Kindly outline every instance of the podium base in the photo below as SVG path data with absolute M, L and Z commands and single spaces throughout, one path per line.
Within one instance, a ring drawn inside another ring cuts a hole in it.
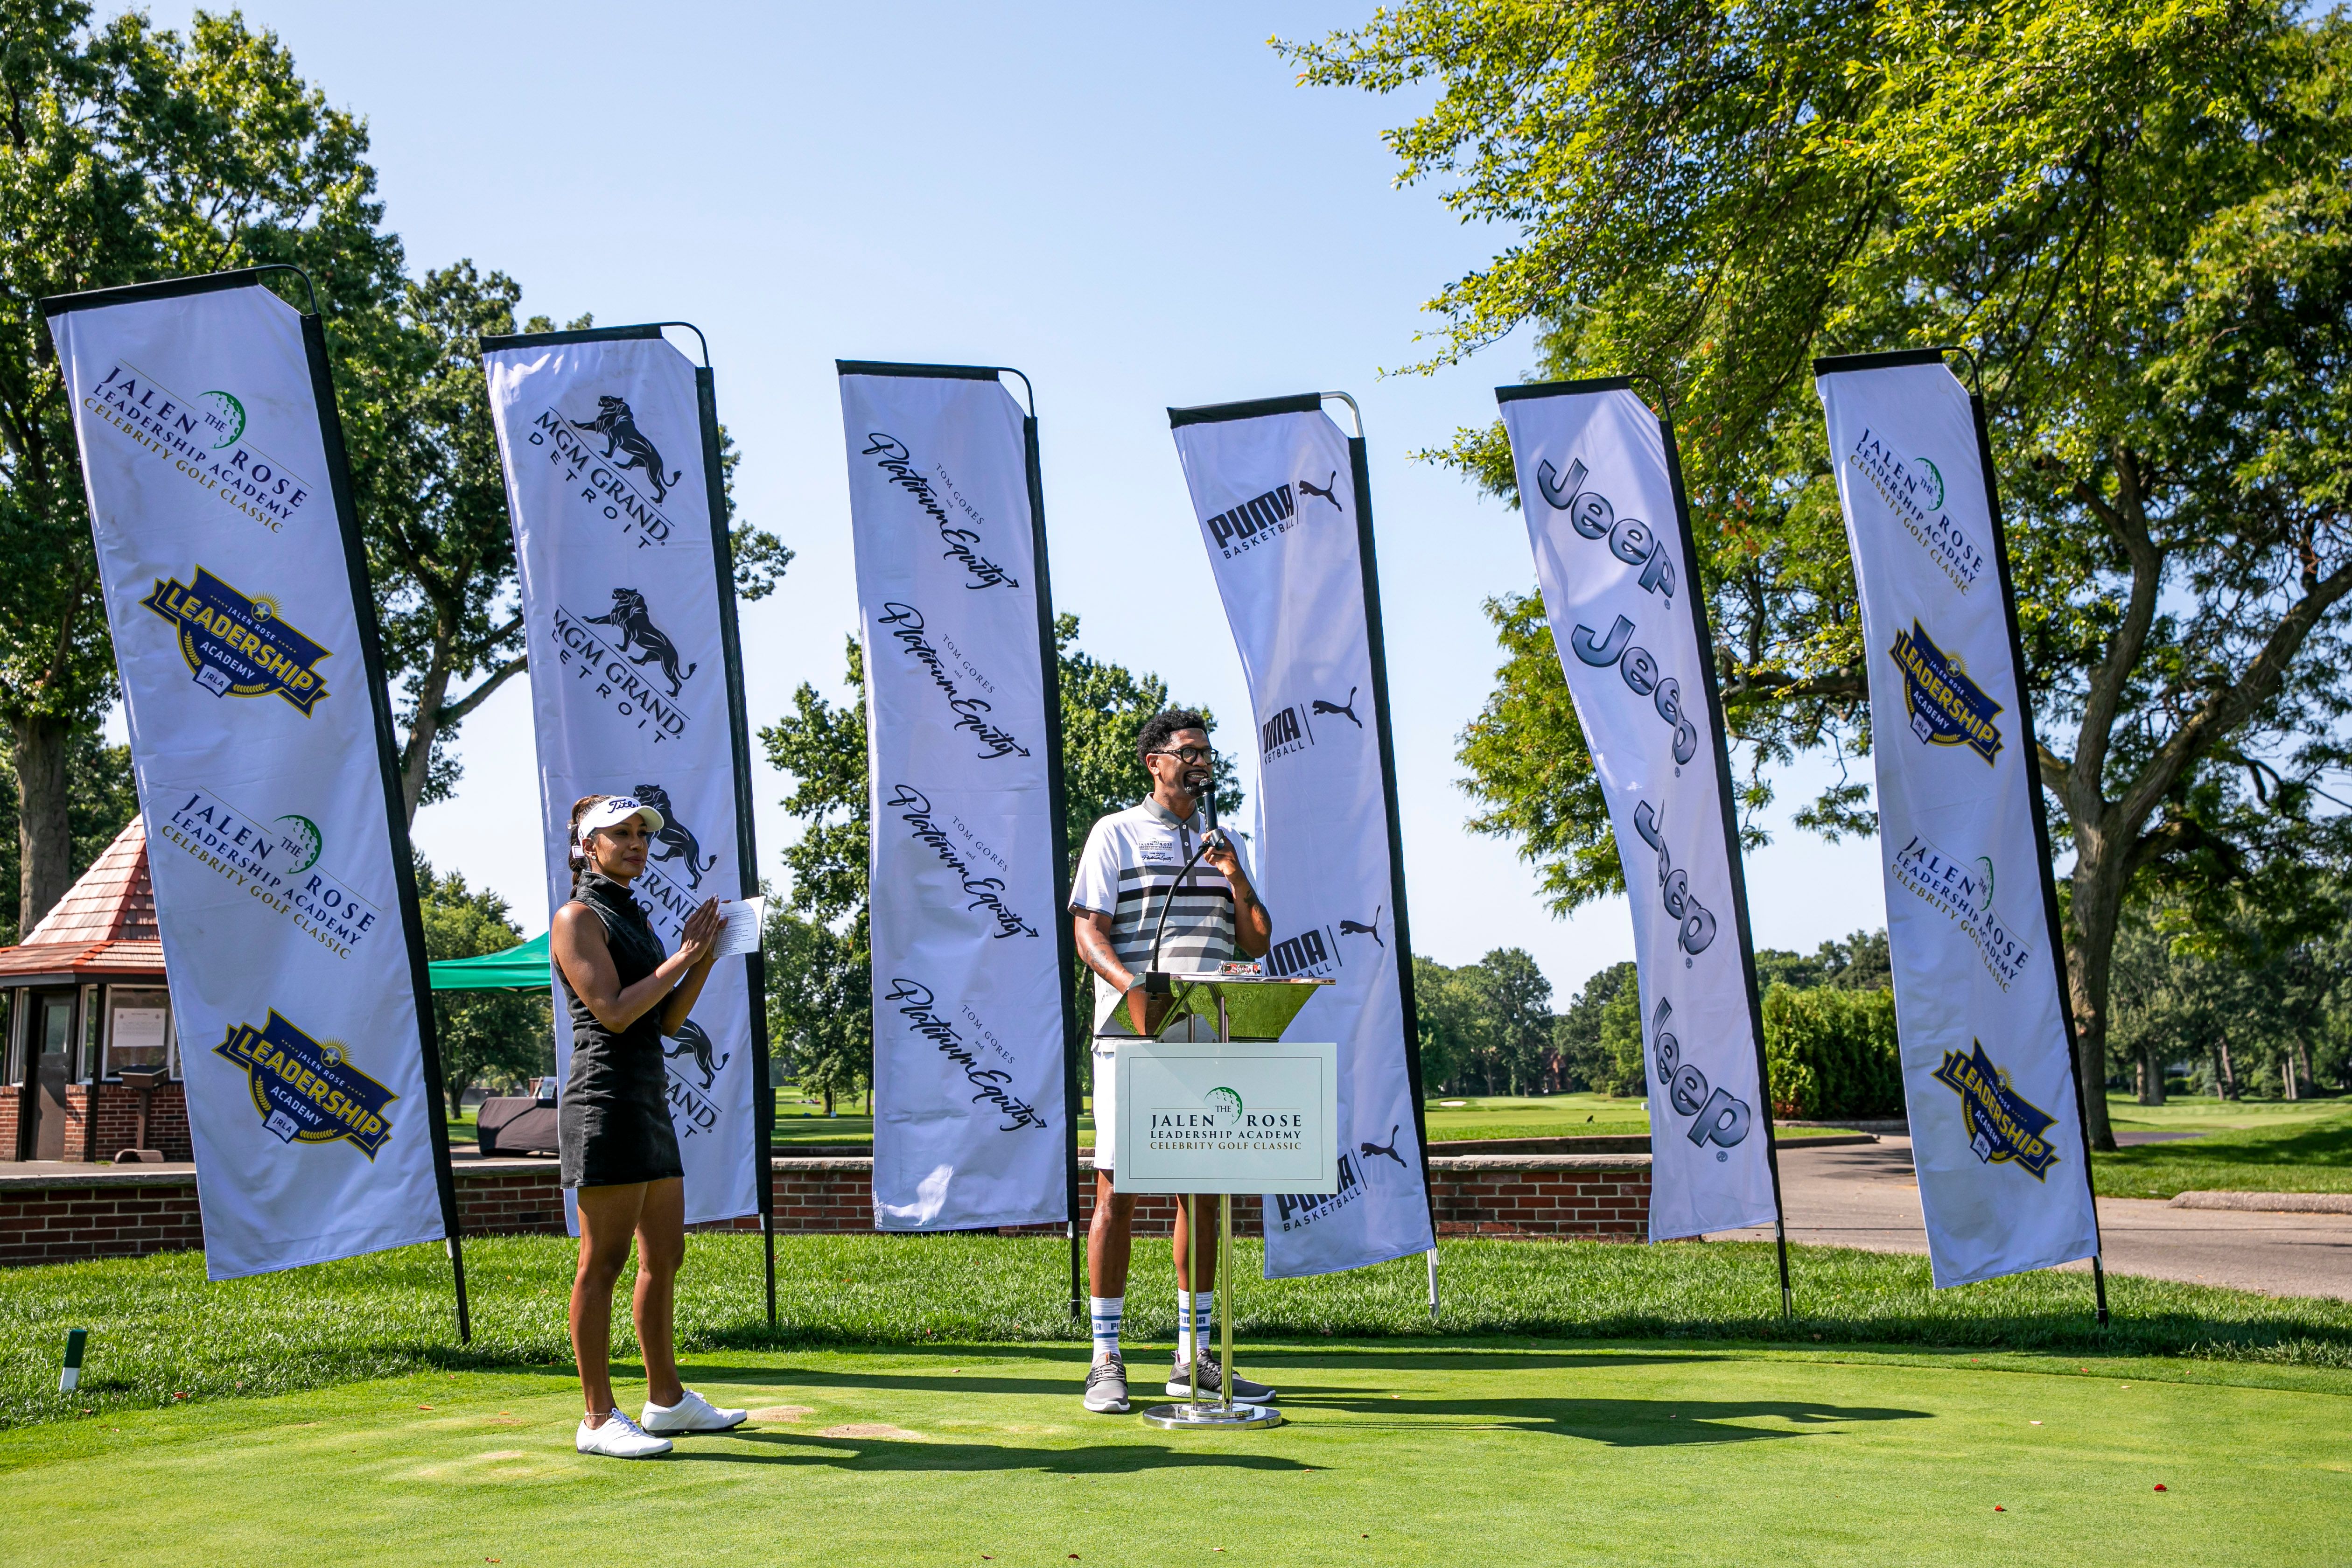
M 1229 1406 L 1220 1403 L 1204 1401 L 1198 1403 L 1178 1403 L 1155 1405 L 1143 1412 L 1142 1418 L 1147 1425 L 1166 1429 L 1225 1429 L 1232 1430 L 1269 1427 L 1284 1424 L 1284 1417 L 1277 1409 L 1239 1403 Z

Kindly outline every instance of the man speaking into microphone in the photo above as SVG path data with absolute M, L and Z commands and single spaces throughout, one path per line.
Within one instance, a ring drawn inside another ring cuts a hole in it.
M 1129 1264 L 1134 1196 L 1115 1190 L 1117 1111 L 1113 1065 L 1116 1037 L 1156 1035 L 1171 998 L 1144 991 L 1146 971 L 1211 972 L 1237 955 L 1262 956 L 1270 947 L 1271 917 L 1255 892 L 1239 842 L 1213 827 L 1213 780 L 1215 760 L 1202 714 L 1174 709 L 1148 719 L 1138 736 L 1138 757 L 1151 779 L 1151 793 L 1138 805 L 1100 817 L 1092 826 L 1076 867 L 1071 906 L 1076 952 L 1096 975 L 1094 1084 L 1096 1199 L 1087 1245 L 1095 1356 L 1085 1384 L 1084 1406 L 1091 1412 L 1122 1414 L 1129 1408 L 1127 1378 L 1118 1342 Z M 1188 1394 L 1195 1360 L 1202 1395 L 1223 1393 L 1224 1370 L 1206 1353 L 1214 1287 L 1215 1209 L 1196 1202 L 1181 1207 L 1172 1245 L 1178 1285 L 1179 1342 L 1166 1391 L 1173 1397 Z M 1192 1280 L 1184 1208 L 1202 1216 L 1202 1279 Z M 1276 1391 L 1236 1375 L 1232 1391 L 1235 1402 L 1265 1403 Z

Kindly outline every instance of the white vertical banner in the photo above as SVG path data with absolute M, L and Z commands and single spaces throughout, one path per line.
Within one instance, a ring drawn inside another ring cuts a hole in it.
M 181 1040 L 209 1276 L 217 1280 L 445 1237 L 438 1089 L 428 1068 L 426 978 L 367 581 L 317 320 L 289 308 L 248 270 L 46 301 L 75 423 L 147 835 L 158 921 Z
M 1936 1285 L 1952 1286 L 2091 1257 L 2098 1248 L 2072 1054 L 2056 967 L 2063 952 L 2039 820 L 2033 742 L 2021 687 L 1979 412 L 1935 350 L 1815 362 L 1861 601 L 1896 1011 L 1913 1151 Z
M 1422 1143 L 1416 1049 L 1407 1007 L 1411 960 L 1396 831 L 1384 669 L 1380 663 L 1363 447 L 1323 413 L 1319 395 L 1170 411 L 1174 439 L 1251 694 L 1260 777 L 1254 849 L 1259 889 L 1275 923 L 1267 973 L 1329 977 L 1286 1031 L 1288 1038 L 1338 1042 L 1339 1152 L 1332 1191 L 1318 1194 L 1269 1194 L 1263 1198 L 1268 1279 L 1328 1274 L 1429 1250 L 1435 1243 Z
M 1049 617 L 1023 410 L 994 370 L 843 362 L 839 368 L 867 703 L 875 1130 L 874 1206 L 878 1229 L 917 1231 L 1062 1222 L 1070 1218 L 1070 1109 L 1066 1101 L 1070 975 L 1060 956 L 1066 915 L 1058 787 L 1053 773 L 1060 715 L 1050 708 L 1042 631 Z
M 1663 425 L 1624 381 L 1507 386 L 1496 391 L 1553 639 L 1608 806 L 1633 913 L 1653 1153 L 1650 1237 L 1657 1241 L 1779 1221 L 1761 1045 L 1722 724 L 1715 708 L 1694 551 Z
M 722 577 L 706 439 L 695 366 L 652 326 L 485 339 L 483 354 L 513 527 L 530 673 L 550 915 L 570 899 L 569 821 L 575 800 L 589 794 L 630 795 L 656 807 L 667 819 L 632 889 L 667 950 L 676 950 L 687 917 L 707 899 L 737 900 L 751 892 L 739 846 L 739 745 L 730 717 L 720 597 L 734 590 Z M 669 1107 L 683 1162 L 687 1222 L 719 1221 L 758 1213 L 761 1180 L 753 1023 L 746 963 L 719 960 L 680 1034 L 663 1039 Z M 554 1005 L 559 1079 L 568 1076 L 572 1037 L 559 983 Z

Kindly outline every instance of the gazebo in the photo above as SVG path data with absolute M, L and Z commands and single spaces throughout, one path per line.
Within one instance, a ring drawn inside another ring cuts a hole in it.
M 175 1161 L 193 1158 L 181 1079 L 180 1048 L 165 984 L 143 823 L 135 816 L 83 876 L 16 947 L 0 948 L 0 992 L 8 1001 L 4 1075 L 0 1073 L 0 1159 L 89 1161 L 109 1158 L 137 1141 L 140 1094 L 122 1076 L 162 1074 L 149 1107 L 147 1146 Z

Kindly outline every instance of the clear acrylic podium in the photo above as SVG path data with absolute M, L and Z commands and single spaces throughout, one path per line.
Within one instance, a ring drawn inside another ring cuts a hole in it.
M 1150 972 L 1145 978 L 1142 998 L 1158 1021 L 1150 1036 L 1111 1030 L 1097 1037 L 1143 1044 L 1213 1041 L 1223 1046 L 1275 1043 L 1318 987 L 1334 984 L 1326 978 L 1276 978 L 1247 973 Z M 1220 1362 L 1224 1370 L 1219 1398 L 1204 1403 L 1199 1395 L 1199 1347 L 1189 1363 L 1192 1387 L 1186 1401 L 1153 1405 L 1142 1414 L 1146 1424 L 1170 1429 L 1243 1429 L 1279 1426 L 1285 1417 L 1272 1407 L 1234 1402 L 1232 1279 L 1233 1194 L 1270 1190 L 1263 1179 L 1241 1170 L 1223 1178 L 1213 1167 L 1187 1174 L 1177 1199 L 1185 1205 L 1192 1253 L 1190 1277 L 1197 1283 L 1202 1275 L 1197 1197 L 1213 1192 L 1217 1195 L 1220 1227 L 1213 1306 L 1219 1321 Z M 1129 1191 L 1176 1191 L 1162 1184 Z M 1132 1115 L 1134 1107 L 1122 1099 L 1121 1116 Z M 1325 1165 L 1319 1177 L 1328 1183 L 1330 1167 Z

